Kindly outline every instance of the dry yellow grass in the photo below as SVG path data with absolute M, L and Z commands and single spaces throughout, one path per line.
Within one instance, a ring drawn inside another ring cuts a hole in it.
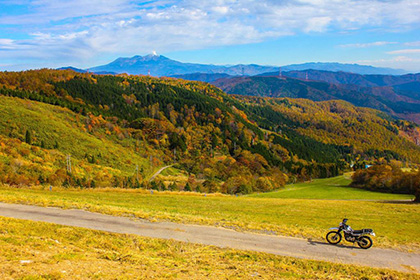
M 418 274 L 401 273 L 389 270 L 337 264 L 325 262 L 304 260 L 261 253 L 240 251 L 186 243 L 140 237 L 132 235 L 115 234 L 38 222 L 25 221 L 0 217 L 0 279 L 7 279 L 194 279 L 420 279 Z

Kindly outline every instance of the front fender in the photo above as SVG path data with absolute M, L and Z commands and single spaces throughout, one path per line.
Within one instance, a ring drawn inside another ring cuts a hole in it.
M 335 227 L 331 228 L 328 229 L 330 230 L 339 230 L 339 228 Z

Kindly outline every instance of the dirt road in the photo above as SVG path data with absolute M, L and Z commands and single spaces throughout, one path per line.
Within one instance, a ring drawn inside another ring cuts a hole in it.
M 293 238 L 258 234 L 237 232 L 229 229 L 195 225 L 188 225 L 165 222 L 153 223 L 141 220 L 135 220 L 125 217 L 117 217 L 78 210 L 66 210 L 55 208 L 48 208 L 33 206 L 0 203 L 0 216 L 37 221 L 48 222 L 63 225 L 80 227 L 117 233 L 135 234 L 155 238 L 170 239 L 187 242 L 246 250 L 264 252 L 279 255 L 349 264 L 357 264 L 374 267 L 389 268 L 401 271 L 410 272 L 414 269 L 420 272 L 420 254 L 406 253 L 388 249 L 373 248 L 366 250 L 351 246 L 335 246 L 322 242 Z
M 153 181 L 162 171 L 168 168 L 174 166 L 172 165 L 167 165 L 169 166 L 165 166 L 161 168 L 154 174 L 152 176 L 149 180 L 149 182 Z

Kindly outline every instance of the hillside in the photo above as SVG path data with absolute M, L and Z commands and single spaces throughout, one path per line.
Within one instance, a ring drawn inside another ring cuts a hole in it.
M 333 177 L 353 162 L 384 160 L 396 160 L 420 163 L 420 150 L 412 143 L 418 135 L 417 127 L 407 122 L 398 122 L 385 115 L 373 110 L 360 109 L 344 102 L 316 103 L 297 100 L 233 97 L 208 84 L 174 79 L 123 75 L 115 76 L 52 70 L 0 73 L 1 118 L 0 125 L 0 136 L 2 140 L 2 154 L 3 182 L 14 184 L 53 182 L 84 186 L 112 186 L 139 187 L 233 193 L 248 193 L 254 191 L 265 191 L 281 187 L 289 180 L 303 180 L 310 177 Z M 187 184 L 170 184 L 159 181 L 147 182 L 150 175 L 160 167 L 174 164 L 176 170 L 181 170 Z M 70 153 L 74 171 L 70 174 L 66 173 L 66 157 Z
M 127 185 L 124 181 L 135 173 L 136 165 L 147 174 L 153 171 L 153 167 L 157 167 L 159 162 L 152 164 L 142 155 L 149 154 L 158 155 L 159 152 L 148 147 L 136 145 L 135 139 L 123 139 L 118 137 L 114 129 L 106 133 L 98 126 L 99 122 L 104 122 L 103 118 L 91 115 L 83 116 L 73 113 L 67 109 L 42 103 L 12 97 L 0 96 L 0 171 L 0 181 L 11 184 L 42 183 L 61 184 L 71 179 L 78 180 L 77 185 L 85 187 L 94 184 L 98 186 L 122 186 Z M 72 172 L 74 179 L 66 176 L 66 156 L 71 154 Z M 30 140 L 26 139 L 29 132 Z
M 408 159 L 412 155 L 418 154 L 420 147 L 414 143 L 420 139 L 420 128 L 406 121 L 401 121 L 393 120 L 384 114 L 372 109 L 356 107 L 346 102 L 337 100 L 318 102 L 305 99 L 277 98 L 270 99 L 238 96 L 239 99 L 248 102 L 249 106 L 262 117 L 273 118 L 265 112 L 269 109 L 276 113 L 284 118 L 288 128 L 293 128 L 300 134 L 327 144 L 347 146 L 351 147 L 351 155 L 360 158 L 373 156 L 377 158 L 384 157 L 390 159 L 395 159 L 400 160 L 404 158 Z M 263 106 L 267 110 L 261 110 Z M 281 125 L 278 129 L 282 130 Z M 403 150 L 399 149 L 404 146 Z
M 338 83 L 339 80 L 346 83 L 346 79 L 339 77 L 346 77 L 348 82 L 356 83 L 358 79 L 360 84 L 367 84 L 368 80 L 362 81 L 362 76 L 353 74 L 343 73 L 333 74 L 329 72 L 323 73 L 320 78 L 320 72 L 312 71 L 308 71 L 308 79 L 310 73 L 315 78 L 322 79 L 323 76 L 328 82 L 300 79 L 301 75 L 306 75 L 305 72 L 295 73 L 299 78 L 295 78 L 271 76 L 235 77 L 219 79 L 211 83 L 228 93 L 255 96 L 281 97 L 304 98 L 317 101 L 340 99 L 347 101 L 357 106 L 362 106 L 377 109 L 390 114 L 396 116 L 420 123 L 418 116 L 420 112 L 420 100 L 416 94 L 400 85 L 377 87 L 373 82 L 369 82 L 371 86 L 362 87 L 354 84 L 342 84 Z M 417 78 L 417 76 L 405 79 L 409 81 Z M 375 81 L 380 84 L 379 78 Z M 405 80 L 402 77 L 400 81 Z
M 199 83 L 189 83 L 172 79 L 158 79 L 146 77 L 112 76 L 97 76 L 66 71 L 41 70 L 35 71 L 2 73 L 0 77 L 3 87 L 0 91 L 2 95 L 26 98 L 56 105 L 52 106 L 30 101 L 14 103 L 15 98 L 3 96 L 4 108 L 11 107 L 16 108 L 16 114 L 10 116 L 14 122 L 8 121 L 7 110 L 4 109 L 5 121 L 2 125 L 6 151 L 4 163 L 5 173 L 17 173 L 23 180 L 7 179 L 8 183 L 19 184 L 23 181 L 33 183 L 44 181 L 37 179 L 47 177 L 60 171 L 61 181 L 83 181 L 83 176 L 74 172 L 70 175 L 65 173 L 65 155 L 70 153 L 76 165 L 85 161 L 90 161 L 105 168 L 115 166 L 122 171 L 131 165 L 131 174 L 125 173 L 126 177 L 117 179 L 112 177 L 105 185 L 112 186 L 116 180 L 123 180 L 124 186 L 145 186 L 160 189 L 165 188 L 230 192 L 251 192 L 259 176 L 266 181 L 258 184 L 259 188 L 278 188 L 287 181 L 287 177 L 274 163 L 281 163 L 283 159 L 275 153 L 282 153 L 286 151 L 268 151 L 263 132 L 255 125 L 246 120 L 246 115 L 228 104 L 235 101 L 218 89 Z M 42 153 L 61 153 L 60 159 L 51 163 L 51 171 L 42 170 L 30 165 L 34 169 L 24 168 L 17 171 L 8 168 L 13 157 L 13 150 L 19 150 L 21 146 L 27 150 L 22 158 L 34 156 L 31 147 Z M 188 173 L 188 185 L 164 185 L 158 182 L 153 182 L 148 186 L 148 174 L 156 167 L 174 163 L 178 167 Z M 75 113 L 70 117 L 76 120 L 75 124 L 62 124 L 63 118 L 58 122 L 49 121 L 48 116 L 54 115 L 57 105 L 71 109 Z M 119 146 L 99 148 L 103 138 L 108 139 Z M 78 131 L 65 131 L 69 137 L 61 137 L 63 131 L 62 126 L 79 127 Z M 34 116 L 30 108 L 40 107 L 47 111 Z M 120 160 L 112 162 L 100 159 L 113 159 L 112 150 L 116 149 Z M 266 151 L 270 163 L 261 155 L 251 151 L 257 149 Z M 26 141 L 26 131 L 30 132 L 32 140 Z M 77 143 L 84 143 L 85 147 L 79 148 Z M 43 131 L 52 131 L 54 135 L 49 135 Z M 138 177 L 135 166 L 139 164 Z M 250 145 L 252 137 L 256 145 Z M 240 140 L 247 140 L 245 145 Z M 52 183 L 52 179 L 46 181 Z
M 310 70 L 294 71 L 282 71 L 282 76 L 301 79 L 307 79 L 313 81 L 322 81 L 333 84 L 341 84 L 356 85 L 362 87 L 372 87 L 403 86 L 404 89 L 411 90 L 416 90 L 420 88 L 415 86 L 420 80 L 420 74 L 392 75 L 378 75 L 368 74 L 362 75 L 362 74 L 340 71 L 335 72 L 331 71 L 308 69 Z M 258 76 L 274 77 L 279 75 L 278 71 L 274 72 L 259 74 Z
M 223 78 L 227 78 L 231 77 L 230 75 L 222 73 L 192 73 L 190 74 L 177 75 L 173 75 L 170 77 L 181 79 L 193 81 L 209 82 L 210 83 Z

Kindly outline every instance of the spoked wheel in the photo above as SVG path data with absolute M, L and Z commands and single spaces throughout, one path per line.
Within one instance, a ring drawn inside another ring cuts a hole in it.
M 361 247 L 363 249 L 369 249 L 373 244 L 372 240 L 371 238 L 367 236 L 363 236 L 358 242 L 359 247 Z
M 340 233 L 336 231 L 333 231 L 329 232 L 326 236 L 326 240 L 327 238 L 328 243 L 333 244 L 337 244 L 341 241 L 342 237 Z

